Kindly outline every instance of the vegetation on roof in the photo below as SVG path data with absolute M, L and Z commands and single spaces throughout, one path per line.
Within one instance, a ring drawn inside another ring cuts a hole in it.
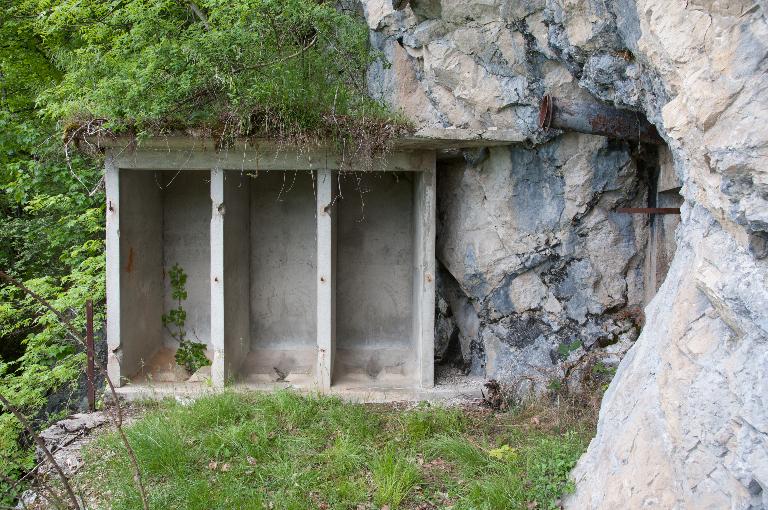
M 154 135 L 177 131 L 224 140 L 248 136 L 304 141 L 317 140 L 356 140 L 370 132 L 372 141 L 398 133 L 403 123 L 367 94 L 367 69 L 383 56 L 371 47 L 366 23 L 358 16 L 324 0 L 199 0 L 195 2 L 178 0 L 24 0 L 16 8 L 18 16 L 35 16 L 31 26 L 48 51 L 59 78 L 39 94 L 38 101 L 47 118 L 62 122 L 69 136 L 101 130 Z

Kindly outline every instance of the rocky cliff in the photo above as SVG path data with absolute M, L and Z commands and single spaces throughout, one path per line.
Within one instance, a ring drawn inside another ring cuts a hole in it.
M 567 501 L 570 508 L 768 508 L 768 309 L 768 4 L 752 0 L 395 0 L 363 1 L 374 44 L 383 51 L 392 66 L 371 70 L 371 88 L 421 126 L 470 128 L 479 130 L 514 129 L 524 133 L 530 143 L 443 157 L 439 169 L 438 258 L 442 266 L 439 332 L 459 340 L 464 360 L 474 373 L 513 380 L 546 374 L 573 351 L 616 342 L 628 345 L 635 337 L 636 314 L 629 313 L 657 290 L 649 271 L 654 227 L 647 218 L 616 214 L 616 206 L 647 205 L 658 191 L 658 161 L 667 159 L 683 189 L 668 186 L 669 199 L 684 198 L 674 257 L 663 285 L 645 310 L 645 324 L 605 394 L 597 435 L 574 472 L 578 491 Z M 544 92 L 573 99 L 597 99 L 646 113 L 667 142 L 660 159 L 645 146 L 587 135 L 542 133 L 536 124 L 537 104 Z
M 645 294 L 643 271 L 649 231 L 647 218 L 615 213 L 616 207 L 647 205 L 653 150 L 634 144 L 589 135 L 546 133 L 537 128 L 538 103 L 545 92 L 572 99 L 592 99 L 559 53 L 548 43 L 555 30 L 551 12 L 534 3 L 410 1 L 393 6 L 390 0 L 365 4 L 373 41 L 392 65 L 371 70 L 370 88 L 422 127 L 461 128 L 482 132 L 511 129 L 523 134 L 531 143 L 443 155 L 438 164 L 438 259 L 442 270 L 439 276 L 438 355 L 450 350 L 451 341 L 459 343 L 463 363 L 472 374 L 519 383 L 544 385 L 559 374 L 560 362 L 586 349 L 618 343 L 625 347 L 636 338 Z

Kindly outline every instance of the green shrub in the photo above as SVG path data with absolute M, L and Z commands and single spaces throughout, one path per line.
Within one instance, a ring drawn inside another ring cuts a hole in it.
M 143 0 L 114 4 L 96 0 L 59 0 L 57 9 L 47 9 L 48 0 L 26 0 L 22 5 L 39 14 L 34 27 L 56 45 L 55 64 L 64 71 L 61 80 L 41 96 L 50 118 L 74 120 L 107 119 L 109 128 L 154 132 L 189 127 L 207 127 L 220 135 L 290 136 L 323 134 L 328 128 L 346 130 L 348 120 L 387 117 L 387 109 L 367 96 L 366 73 L 369 65 L 381 57 L 369 45 L 367 24 L 335 7 L 333 3 L 310 0 L 198 0 L 200 17 L 186 3 L 173 0 Z

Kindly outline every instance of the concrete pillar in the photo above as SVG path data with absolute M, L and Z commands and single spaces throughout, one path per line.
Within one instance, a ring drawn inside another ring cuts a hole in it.
M 333 205 L 333 173 L 329 170 L 322 170 L 318 172 L 317 185 L 317 347 L 318 351 L 316 377 L 317 383 L 321 391 L 329 390 L 332 382 L 333 364 L 333 359 L 335 348 L 335 287 L 336 273 L 335 269 L 336 251 L 336 216 Z
M 225 309 L 224 286 L 224 218 L 225 214 L 224 197 L 224 171 L 215 167 L 210 174 L 211 179 L 210 192 L 212 208 L 210 232 L 211 290 L 211 343 L 214 351 L 211 371 L 212 383 L 214 387 L 223 387 L 227 377 L 224 358 L 225 348 Z
M 108 156 L 105 166 L 106 210 L 106 258 L 107 330 L 108 353 L 107 370 L 110 378 L 117 387 L 123 385 L 119 356 L 121 326 L 120 321 L 120 251 L 119 228 L 119 170 L 112 156 Z
M 645 290 L 645 305 L 649 304 L 656 294 L 665 279 L 676 250 L 676 229 L 680 222 L 680 215 L 657 215 L 650 217 L 648 242 L 646 250 L 644 278 Z M 659 168 L 656 183 L 650 187 L 649 192 L 655 192 L 655 207 L 681 207 L 684 201 L 679 192 L 682 185 L 677 175 L 671 152 L 667 146 L 660 146 L 659 150 L 658 161 Z
M 430 388 L 434 386 L 434 326 L 435 294 L 435 247 L 436 225 L 436 188 L 435 155 L 433 151 L 428 161 L 428 167 L 417 174 L 415 194 L 414 223 L 414 233 L 415 237 L 414 248 L 414 335 L 418 351 L 418 377 L 421 388 Z
M 105 181 L 107 189 L 107 244 L 108 370 L 110 377 L 116 385 L 123 385 L 128 378 L 140 374 L 151 361 L 162 343 L 163 284 L 162 265 L 162 197 L 152 172 L 145 171 L 121 170 L 109 157 L 105 170 Z
M 226 213 L 224 217 L 224 344 L 225 365 L 224 370 L 225 381 L 229 382 L 236 377 L 250 349 L 250 244 L 249 240 L 250 230 L 249 200 L 251 178 L 239 171 L 224 171 L 224 201 Z

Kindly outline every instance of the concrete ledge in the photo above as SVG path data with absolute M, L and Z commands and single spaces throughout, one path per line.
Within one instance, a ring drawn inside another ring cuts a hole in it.
M 422 128 L 414 133 L 412 137 L 405 137 L 394 142 L 396 148 L 427 148 L 439 150 L 444 149 L 455 149 L 497 146 L 525 142 L 531 135 L 515 129 L 499 129 L 493 128 L 485 129 L 433 128 Z
M 121 169 L 166 170 L 208 170 L 212 168 L 247 171 L 270 170 L 336 170 L 342 166 L 355 167 L 355 162 L 343 162 L 336 147 L 328 146 L 305 147 L 299 150 L 287 144 L 270 140 L 240 140 L 225 148 L 218 148 L 214 139 L 175 135 L 135 140 L 128 137 L 92 137 L 87 142 L 93 147 L 105 150 L 109 155 L 113 165 Z M 392 140 L 391 152 L 379 161 L 374 161 L 374 171 L 419 171 L 424 165 L 422 155 L 426 151 L 452 154 L 462 149 L 508 145 L 525 142 L 530 135 L 517 130 L 488 128 L 484 130 L 467 129 L 423 128 L 411 135 Z
M 484 380 L 480 378 L 470 378 L 458 385 L 446 384 L 438 384 L 429 389 L 407 388 L 378 388 L 374 387 L 356 388 L 347 388 L 334 387 L 321 392 L 319 387 L 294 386 L 287 383 L 259 384 L 246 384 L 240 383 L 228 386 L 224 390 L 205 383 L 158 383 L 130 384 L 116 389 L 118 395 L 128 401 L 147 400 L 161 400 L 167 398 L 187 398 L 192 399 L 229 390 L 237 392 L 269 392 L 281 389 L 290 389 L 305 395 L 316 395 L 320 394 L 336 396 L 348 402 L 365 403 L 384 403 L 401 401 L 410 402 L 427 401 L 431 402 L 468 401 L 482 397 L 481 390 Z
M 175 171 L 207 171 L 213 168 L 224 170 L 247 171 L 300 171 L 337 170 L 344 166 L 348 169 L 357 168 L 354 162 L 344 162 L 342 157 L 328 149 L 320 148 L 301 150 L 271 147 L 255 149 L 243 147 L 233 147 L 223 151 L 217 151 L 209 148 L 193 147 L 163 148 L 142 146 L 138 147 L 128 146 L 124 148 L 110 149 L 109 153 L 115 166 L 120 169 L 152 171 L 170 170 Z M 422 171 L 434 156 L 434 152 L 415 148 L 404 150 L 397 148 L 380 159 L 373 161 L 372 168 L 360 168 L 373 171 Z
M 116 149 L 115 154 L 120 156 L 122 152 L 129 152 L 140 150 L 218 152 L 254 152 L 273 153 L 288 152 L 292 151 L 292 146 L 282 142 L 266 139 L 238 140 L 230 147 L 223 149 L 218 148 L 215 139 L 197 137 L 180 134 L 152 137 L 137 140 L 130 137 L 109 137 L 105 136 L 89 137 L 87 141 L 92 147 L 107 149 Z M 421 149 L 455 149 L 521 143 L 529 139 L 531 134 L 517 129 L 495 128 L 480 129 L 440 128 L 425 127 L 417 130 L 413 134 L 392 140 L 392 150 Z M 324 147 L 334 152 L 334 147 Z

